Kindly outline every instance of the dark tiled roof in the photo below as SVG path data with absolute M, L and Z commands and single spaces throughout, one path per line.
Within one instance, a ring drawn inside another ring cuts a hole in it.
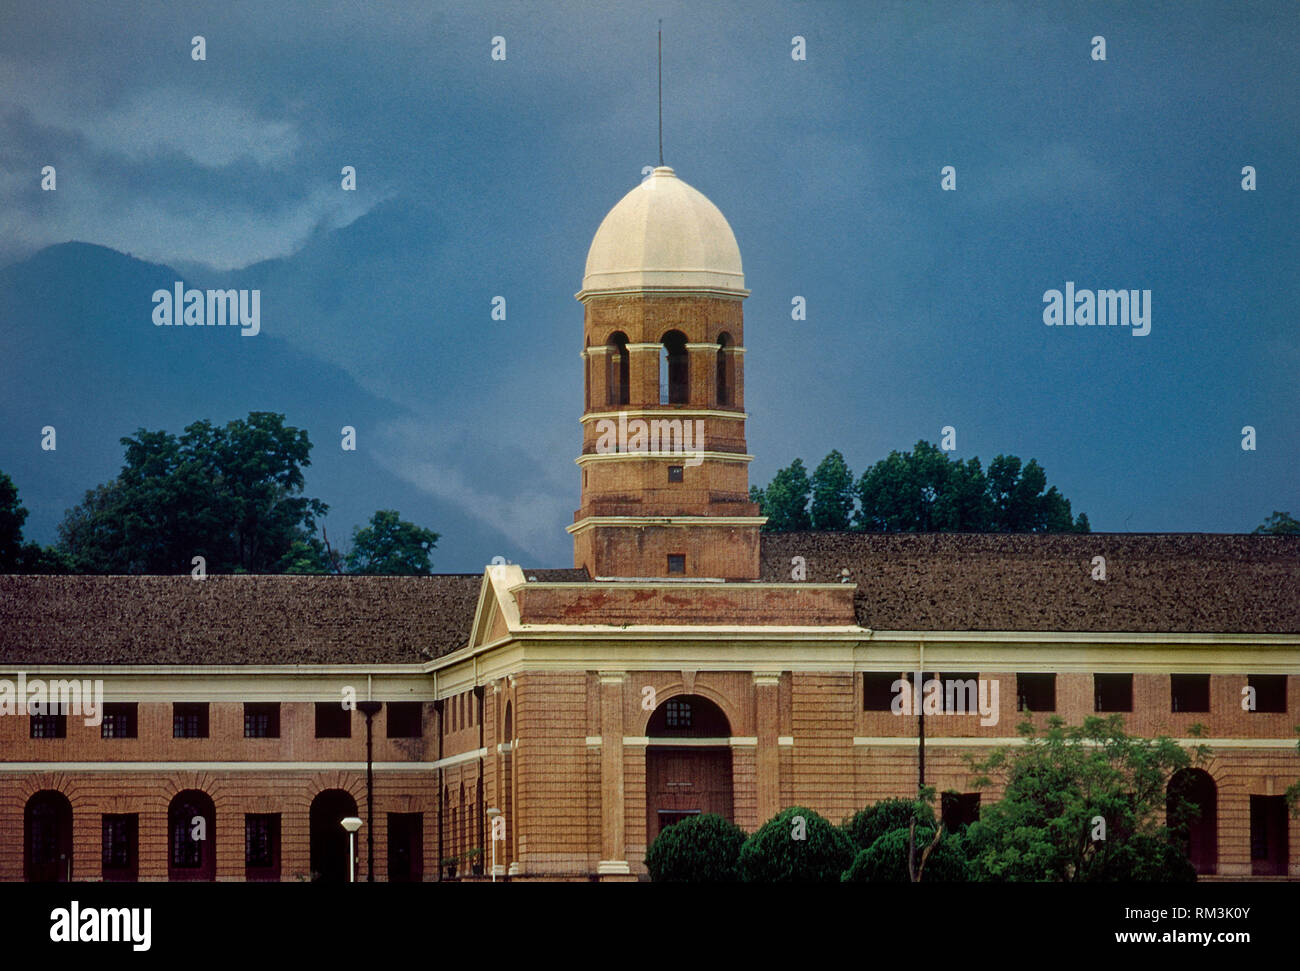
M 200 581 L 187 576 L 0 576 L 0 663 L 276 664 L 417 662 L 454 651 L 467 643 L 482 581 L 481 575 L 444 575 L 429 577 L 298 576 L 213 576 Z
M 855 604 L 859 624 L 885 630 L 968 630 L 1300 633 L 1300 536 L 1213 534 L 903 534 L 806 532 L 761 535 L 762 579 L 789 582 L 793 556 L 806 558 L 808 581 L 835 582 L 845 567 L 858 587 Z M 1105 556 L 1106 582 L 1091 579 L 1092 557 Z
M 567 569 L 542 569 L 524 570 L 525 578 L 530 581 L 557 583 L 564 582 L 587 582 L 591 579 L 585 568 L 571 568 Z

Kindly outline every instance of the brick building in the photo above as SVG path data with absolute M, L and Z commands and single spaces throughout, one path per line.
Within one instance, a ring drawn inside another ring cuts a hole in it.
M 579 299 L 584 307 L 581 503 L 572 525 L 576 567 L 559 571 L 490 565 L 480 577 L 0 577 L 0 697 L 20 700 L 0 722 L 0 880 L 346 880 L 349 844 L 338 820 L 360 815 L 359 874 L 392 881 L 481 877 L 495 853 L 499 876 L 515 879 L 638 879 L 647 843 L 665 826 L 691 812 L 722 812 L 749 831 L 793 803 L 838 819 L 877 799 L 914 793 L 918 773 L 917 718 L 890 712 L 894 679 L 924 670 L 947 684 L 998 686 L 984 711 L 954 710 L 927 718 L 925 776 L 956 819 L 975 816 L 980 802 L 963 756 L 1013 741 L 1023 709 L 1075 723 L 1094 711 L 1124 711 L 1130 732 L 1187 739 L 1192 724 L 1204 723 L 1214 760 L 1176 781 L 1204 810 L 1192 834 L 1192 859 L 1207 878 L 1300 878 L 1300 824 L 1287 816 L 1282 792 L 1300 776 L 1293 726 L 1300 723 L 1300 537 L 1216 535 L 759 534 L 762 519 L 748 497 L 741 260 L 727 221 L 705 197 L 661 166 L 608 214 L 594 238 Z M 78 712 L 26 714 L 18 681 L 103 681 L 105 707 L 93 725 Z

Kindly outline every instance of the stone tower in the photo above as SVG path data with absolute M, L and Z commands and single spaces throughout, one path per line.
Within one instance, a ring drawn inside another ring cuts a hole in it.
M 611 210 L 600 225 L 589 250 L 582 290 L 575 297 L 584 304 L 584 394 L 580 508 L 568 530 L 575 539 L 575 564 L 596 577 L 757 579 L 759 575 L 759 528 L 764 521 L 748 496 L 748 456 L 745 443 L 743 298 L 747 297 L 737 242 L 724 216 L 705 196 L 679 179 L 671 167 L 659 166 Z

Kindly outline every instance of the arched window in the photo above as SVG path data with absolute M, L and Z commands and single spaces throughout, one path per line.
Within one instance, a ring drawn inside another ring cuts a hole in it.
M 512 703 L 508 701 L 505 708 L 504 727 L 504 741 L 509 742 L 513 740 L 513 718 Z
M 664 335 L 662 342 L 660 377 L 660 404 L 686 404 L 689 400 L 689 357 L 686 345 L 688 339 L 679 331 L 673 330 Z
M 730 335 L 723 331 L 718 338 L 719 347 L 716 357 L 716 397 L 718 406 L 726 406 L 732 404 L 732 390 L 728 364 L 728 355 L 726 350 L 731 343 Z
M 675 696 L 662 703 L 653 713 L 648 723 L 646 734 L 650 737 L 726 737 L 730 735 L 729 722 L 724 712 L 711 700 L 697 695 L 684 694 Z
M 606 354 L 607 380 L 607 405 L 624 405 L 629 403 L 630 377 L 630 354 L 627 347 L 628 341 L 627 336 L 621 332 L 617 332 L 610 337 Z

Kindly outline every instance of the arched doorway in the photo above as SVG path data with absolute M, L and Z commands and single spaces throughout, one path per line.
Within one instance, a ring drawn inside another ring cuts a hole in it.
M 315 797 L 310 808 L 310 863 L 313 881 L 332 883 L 346 883 L 349 878 L 349 836 L 340 824 L 343 818 L 357 815 L 357 804 L 350 794 L 340 789 L 325 789 Z M 359 842 L 366 837 L 363 831 L 357 831 L 357 851 L 360 856 Z
M 43 790 L 33 795 L 27 802 L 24 815 L 25 877 L 28 882 L 67 882 L 71 880 L 72 860 L 72 807 L 66 796 L 54 790 Z
M 168 812 L 168 879 L 172 881 L 215 881 L 215 807 L 211 797 L 199 790 L 183 790 L 172 799 Z
M 1217 865 L 1217 790 L 1213 778 L 1205 771 L 1198 769 L 1185 769 L 1173 774 L 1167 789 L 1167 824 L 1177 837 L 1181 839 L 1189 859 L 1198 874 L 1215 874 Z
M 725 714 L 714 702 L 697 695 L 678 695 L 662 703 L 651 716 L 646 732 L 650 739 L 646 757 L 647 805 L 647 843 L 652 842 L 663 829 L 689 815 L 712 812 L 733 819 L 732 756 L 729 744 L 730 726 Z M 714 745 L 698 744 L 705 739 L 717 741 Z

